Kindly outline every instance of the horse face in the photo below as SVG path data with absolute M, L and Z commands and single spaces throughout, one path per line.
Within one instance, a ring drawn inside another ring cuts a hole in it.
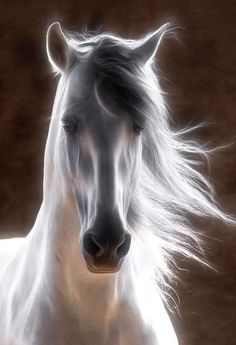
M 91 82 L 89 78 L 85 78 L 86 70 L 77 66 L 71 73 L 68 79 L 67 99 L 64 113 L 61 120 L 61 129 L 67 158 L 69 175 L 79 214 L 81 226 L 80 236 L 83 255 L 90 271 L 98 273 L 113 272 L 119 270 L 121 264 L 130 247 L 131 237 L 127 228 L 127 214 L 130 204 L 138 162 L 141 154 L 141 141 L 134 123 L 129 117 L 110 111 L 109 104 L 109 95 L 102 92 L 102 85 L 99 86 L 97 82 Z
M 137 175 L 137 167 L 141 151 L 141 141 L 138 135 L 143 126 L 143 111 L 147 102 L 147 94 L 142 91 L 139 84 L 134 82 L 134 77 L 137 78 L 136 72 L 153 58 L 168 25 L 164 25 L 140 43 L 131 48 L 119 43 L 117 39 L 113 40 L 102 37 L 101 42 L 81 42 L 74 51 L 72 40 L 70 46 L 58 22 L 49 27 L 47 35 L 47 52 L 49 60 L 54 70 L 65 75 L 65 81 L 67 85 L 65 110 L 62 117 L 62 132 L 66 140 L 61 140 L 66 156 L 67 171 L 78 209 L 81 223 L 81 236 L 82 249 L 89 269 L 94 272 L 113 272 L 118 270 L 123 258 L 128 252 L 130 246 L 131 238 L 127 230 L 127 215 L 131 200 L 134 183 L 134 179 Z

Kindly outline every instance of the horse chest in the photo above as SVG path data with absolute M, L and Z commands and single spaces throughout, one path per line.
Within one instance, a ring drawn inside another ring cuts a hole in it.
M 51 336 L 43 341 L 39 341 L 37 345 L 41 345 L 45 344 L 52 345 L 56 344 L 59 345 L 94 345 L 92 344 L 101 345 L 159 345 L 154 339 L 151 331 L 145 332 L 143 330 L 143 326 L 126 325 L 126 327 L 122 327 L 118 324 L 116 325 L 106 325 L 105 327 L 98 330 L 92 325 L 88 325 L 84 328 L 79 325 L 75 328 L 74 326 L 69 329 L 65 330 L 64 334 L 59 334 L 57 330 L 57 337 Z
M 23 344 L 27 345 L 95 345 L 158 345 L 152 330 L 143 324 L 139 315 L 127 310 L 126 316 L 122 313 L 109 320 L 102 315 L 101 314 L 99 320 L 92 317 L 90 318 L 85 318 L 81 317 L 77 319 L 65 313 L 60 320 L 47 320 L 46 325 L 43 324 L 40 332 L 42 337 L 33 342 L 35 343 Z

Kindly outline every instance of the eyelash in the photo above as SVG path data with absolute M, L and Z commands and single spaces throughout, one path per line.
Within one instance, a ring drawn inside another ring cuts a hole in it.
M 76 124 L 69 121 L 66 121 L 66 120 L 61 123 L 63 123 L 62 125 L 65 131 L 71 133 L 76 131 L 77 130 L 77 126 Z
M 133 131 L 136 135 L 140 135 L 142 133 L 143 129 L 141 126 L 134 124 L 133 127 Z

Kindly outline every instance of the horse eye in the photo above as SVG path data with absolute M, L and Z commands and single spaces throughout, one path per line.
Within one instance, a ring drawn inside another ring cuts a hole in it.
M 72 121 L 68 121 L 64 120 L 63 123 L 63 127 L 66 132 L 70 132 L 71 133 L 76 131 L 77 130 L 77 126 L 76 124 L 71 122 Z
M 136 135 L 140 135 L 143 130 L 144 129 L 140 126 L 136 124 L 134 124 L 133 127 L 133 131 Z

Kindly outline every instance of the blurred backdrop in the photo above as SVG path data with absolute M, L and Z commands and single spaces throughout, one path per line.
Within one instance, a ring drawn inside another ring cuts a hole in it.
M 7 1 L 1 0 L 0 5 L 0 185 L 0 237 L 27 234 L 33 223 L 42 198 L 42 186 L 43 154 L 51 109 L 57 81 L 51 74 L 45 51 L 45 36 L 48 25 L 54 21 L 59 21 L 66 29 L 74 31 L 91 30 L 112 31 L 129 38 L 134 38 L 149 32 L 167 21 L 177 26 L 178 40 L 168 38 L 161 45 L 156 59 L 160 72 L 160 81 L 163 88 L 168 94 L 168 100 L 174 122 L 177 127 L 208 121 L 208 126 L 194 133 L 194 137 L 215 146 L 223 145 L 234 141 L 236 136 L 236 41 L 236 4 L 234 0 L 219 1 L 203 0 L 133 0 L 125 1 L 87 0 Z M 198 221 L 201 230 L 204 234 L 209 251 L 209 257 L 217 269 L 217 273 L 183 258 L 177 258 L 177 263 L 180 268 L 180 281 L 172 284 L 180 300 L 173 294 L 179 308 L 173 315 L 181 345 L 236 345 L 236 230 L 218 222 L 208 221 Z M 219 201 L 223 208 L 236 214 L 236 143 L 228 148 L 211 156 L 210 168 L 203 169 L 214 182 Z

